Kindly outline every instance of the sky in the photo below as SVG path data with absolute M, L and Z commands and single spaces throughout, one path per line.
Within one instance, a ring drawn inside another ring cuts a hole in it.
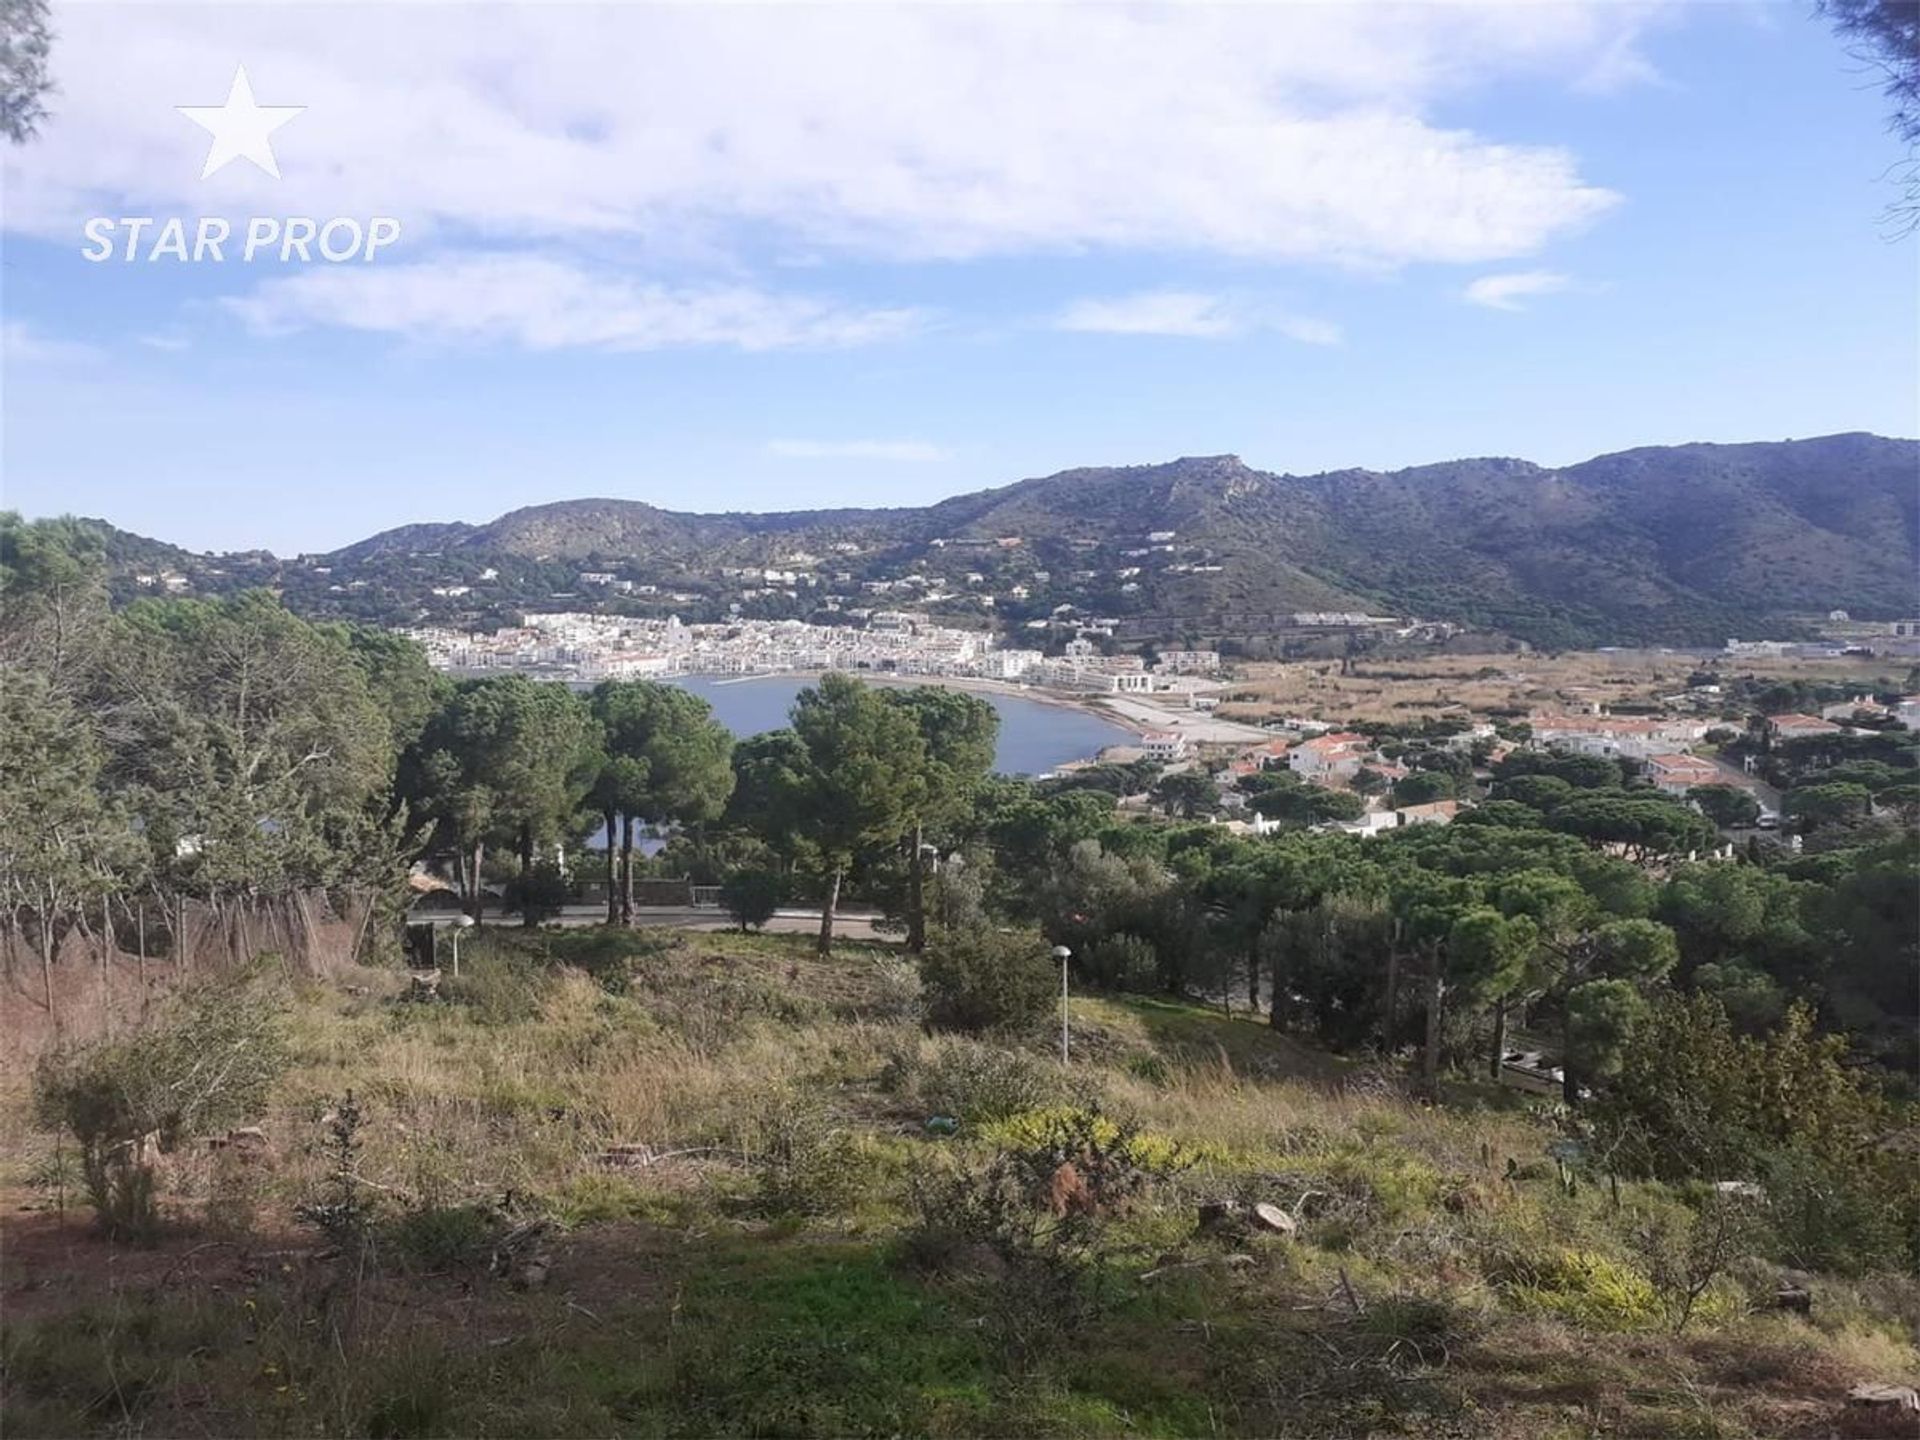
M 1883 223 L 1899 151 L 1873 80 L 1803 4 L 1565 2 L 1516 4 L 1024 5 L 56 5 L 52 114 L 35 140 L 0 154 L 1 504 L 34 515 L 80 513 L 195 549 L 327 550 L 399 523 L 487 519 L 523 504 L 605 495 L 700 511 L 920 503 L 1062 469 L 1234 452 L 1258 468 L 1299 473 L 1506 454 L 1558 465 L 1637 445 L 1920 430 L 1920 250 Z M 86 227 L 136 217 L 230 224 L 221 259 L 151 255 L 152 235 Z M 250 224 L 336 220 L 336 259 L 241 248 Z M 378 218 L 398 227 L 389 244 L 351 246 Z M 260 119 L 230 101 L 241 68 Z

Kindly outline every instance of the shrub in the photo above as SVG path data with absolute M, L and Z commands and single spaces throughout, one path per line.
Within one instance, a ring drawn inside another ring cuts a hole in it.
M 1898 1264 L 1902 1258 L 1901 1201 L 1892 1186 L 1873 1187 L 1870 1175 L 1801 1146 L 1785 1146 L 1763 1157 L 1757 1172 L 1767 1200 L 1767 1216 L 1779 1258 L 1798 1268 L 1857 1274 L 1880 1264 Z
M 1668 1215 L 1653 1215 L 1635 1236 L 1635 1244 L 1659 1300 L 1676 1335 L 1684 1330 L 1713 1284 L 1748 1254 L 1760 1234 L 1759 1204 L 1741 1195 L 1710 1192 L 1697 1210 L 1686 1212 L 1678 1224 Z
M 1598 1329 L 1627 1329 L 1649 1326 L 1663 1311 L 1653 1284 L 1640 1272 L 1598 1253 L 1555 1249 L 1531 1254 L 1510 1256 L 1491 1267 L 1491 1277 L 1520 1308 L 1553 1312 L 1575 1323 Z
M 771 1216 L 817 1216 L 841 1213 L 853 1206 L 865 1187 L 866 1158 L 856 1138 L 818 1101 L 791 1091 L 780 1091 L 762 1107 L 757 1123 L 757 1142 L 750 1152 L 757 1209 Z
M 872 961 L 872 993 L 867 1009 L 877 1019 L 897 1021 L 917 1021 L 922 1018 L 924 1007 L 923 986 L 918 969 L 909 962 L 890 956 L 879 956 Z
M 507 884 L 504 897 L 507 910 L 520 912 L 529 925 L 538 925 L 560 914 L 571 898 L 571 885 L 564 871 L 550 859 L 537 862 L 527 873 L 514 876 Z
M 322 1119 L 328 1134 L 320 1149 L 329 1169 L 320 1195 L 295 1207 L 297 1218 L 318 1226 L 336 1244 L 357 1249 L 366 1239 L 370 1209 L 367 1195 L 363 1193 L 359 1171 L 362 1146 L 361 1131 L 364 1120 L 363 1110 L 350 1089 Z
M 981 1168 L 935 1170 L 915 1176 L 909 1196 L 915 1219 L 901 1236 L 900 1256 L 908 1266 L 970 1284 L 986 1309 L 981 1330 L 1017 1371 L 1070 1345 L 1100 1312 L 1107 1297 L 1098 1284 L 1091 1243 L 1093 1232 L 1085 1223 L 1060 1223 L 1038 1204 L 1015 1156 L 1003 1153 Z
M 1004 1157 L 1021 1189 L 1034 1203 L 1052 1204 L 1060 1223 L 1057 1243 L 1093 1244 L 1101 1221 L 1126 1209 L 1155 1179 L 1177 1174 L 1209 1156 L 1208 1152 L 1138 1128 L 1132 1121 L 1107 1115 L 1097 1107 L 1071 1107 L 1026 1112 L 993 1126 L 988 1133 L 1004 1146 Z M 1053 1192 L 1063 1166 L 1071 1166 L 1074 1174 L 1070 1201 Z
M 584 971 L 610 994 L 625 994 L 642 969 L 642 962 L 654 960 L 670 948 L 672 940 L 657 933 L 609 926 L 595 926 L 552 932 L 540 937 L 552 960 Z
M 464 1006 L 472 1019 L 485 1025 L 507 1025 L 527 1022 L 537 1014 L 552 978 L 532 956 L 503 944 L 484 943 L 472 946 L 463 958 L 461 975 L 444 977 L 439 990 L 443 1000 Z
M 34 1078 L 34 1111 L 40 1125 L 68 1130 L 79 1143 L 83 1184 L 101 1223 L 115 1236 L 150 1240 L 158 1226 L 159 1159 L 188 1140 L 256 1118 L 288 1063 L 283 1004 L 260 984 L 228 981 L 208 983 L 177 995 L 154 1024 L 126 1037 L 58 1050 L 41 1059 Z
M 1118 933 L 1095 941 L 1088 946 L 1082 960 L 1082 968 L 1091 984 L 1102 988 L 1139 993 L 1151 993 L 1161 988 L 1158 955 L 1151 941 L 1134 934 Z
M 766 869 L 749 868 L 732 871 L 720 888 L 720 904 L 743 930 L 758 929 L 771 919 L 786 896 L 786 881 L 782 875 Z
M 431 1272 L 478 1267 L 486 1264 L 509 1225 L 496 1207 L 485 1204 L 464 1204 L 451 1206 L 423 1206 L 402 1211 L 383 1227 L 379 1238 L 384 1252 L 408 1270 Z
M 972 1121 L 999 1120 L 1040 1107 L 1053 1099 L 1059 1089 L 1053 1069 L 1024 1053 L 964 1039 L 957 1039 L 942 1043 L 917 1077 L 919 1096 L 932 1111 Z
M 1037 932 L 1026 931 L 1009 933 L 977 929 L 940 932 L 931 938 L 920 964 L 929 1024 L 939 1028 L 973 1032 L 1022 1030 L 1034 1026 L 1048 1011 L 1055 995 L 1055 968 L 1045 941 Z

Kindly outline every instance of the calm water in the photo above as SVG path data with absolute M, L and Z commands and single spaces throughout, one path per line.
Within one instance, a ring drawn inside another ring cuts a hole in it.
M 973 691 L 993 705 L 1001 720 L 994 767 L 1002 774 L 1042 774 L 1070 761 L 1091 758 L 1107 746 L 1131 742 L 1132 731 L 1085 710 L 995 692 Z M 792 675 L 742 678 L 690 676 L 667 681 L 700 695 L 710 703 L 717 719 L 739 738 L 785 727 L 796 696 L 812 682 Z M 664 842 L 650 837 L 635 843 L 645 854 L 655 853 Z M 587 841 L 591 849 L 605 849 L 604 826 Z
M 1050 771 L 1067 762 L 1090 758 L 1107 746 L 1131 742 L 1131 731 L 1080 708 L 994 692 L 972 691 L 988 701 L 998 713 L 1001 721 L 994 768 L 1004 774 L 1037 774 Z M 670 681 L 703 697 L 712 705 L 717 719 L 737 736 L 747 736 L 785 727 L 796 696 L 813 682 L 793 675 L 743 678 L 691 676 Z

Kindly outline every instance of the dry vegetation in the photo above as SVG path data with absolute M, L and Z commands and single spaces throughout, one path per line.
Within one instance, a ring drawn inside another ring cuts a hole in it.
M 1345 1436 L 1827 1435 L 1850 1383 L 1914 1377 L 1920 1292 L 1908 1281 L 1819 1279 L 1810 1317 L 1771 1309 L 1779 1275 L 1749 1259 L 1714 1277 L 1682 1334 L 1639 1234 L 1681 1210 L 1672 1192 L 1566 1171 L 1548 1157 L 1554 1126 L 1509 1096 L 1462 1092 L 1440 1109 L 1407 1100 L 1393 1069 L 1356 1067 L 1305 1050 L 1257 1023 L 1168 1002 L 1076 998 L 1073 1069 L 1064 1075 L 1047 1048 L 925 1035 L 915 1018 L 912 971 L 879 946 L 815 961 L 796 937 L 693 936 L 598 949 L 591 972 L 537 966 L 509 936 L 473 946 L 468 973 L 443 1001 L 410 1003 L 391 972 L 289 986 L 292 1062 L 262 1122 L 264 1143 L 189 1147 L 169 1163 L 167 1237 L 152 1250 L 113 1245 L 90 1232 L 50 1136 L 25 1122 L 25 1074 L 16 1051 L 5 1093 L 5 1373 L 8 1432 L 15 1435 L 1206 1434 Z M 1134 1191 L 1082 1231 L 998 1253 L 929 1196 L 973 1204 L 994 1157 L 1030 1152 L 1061 1118 L 1091 1104 L 1126 1127 L 1112 1146 Z M 1268 1201 L 1299 1217 L 1294 1238 L 1196 1227 L 1201 1204 Z M 328 1231 L 295 1216 L 326 1202 L 351 1207 Z M 958 1116 L 955 1135 L 928 1128 L 930 1112 Z M 348 1092 L 360 1119 L 340 1138 Z
M 1356 660 L 1345 675 L 1338 660 L 1246 665 L 1244 679 L 1231 685 L 1220 716 L 1254 722 L 1297 715 L 1329 721 L 1418 722 L 1423 716 L 1469 711 L 1479 715 L 1581 705 L 1643 702 L 1684 689 L 1689 675 L 1703 666 L 1695 656 L 1653 650 L 1497 656 L 1472 655 Z M 1722 672 L 1776 680 L 1863 681 L 1904 672 L 1906 661 L 1858 657 L 1814 660 L 1741 657 L 1721 663 Z

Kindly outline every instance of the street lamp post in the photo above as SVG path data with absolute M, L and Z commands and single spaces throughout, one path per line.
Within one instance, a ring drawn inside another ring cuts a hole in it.
M 453 923 L 453 977 L 458 978 L 460 974 L 459 952 L 461 935 L 464 930 L 473 927 L 475 922 L 470 915 L 462 914 Z
M 1060 963 L 1062 980 L 1061 997 L 1061 1021 L 1060 1056 L 1063 1067 L 1069 1064 L 1069 1001 L 1068 966 L 1072 953 L 1069 947 L 1063 944 L 1053 947 L 1052 956 Z

